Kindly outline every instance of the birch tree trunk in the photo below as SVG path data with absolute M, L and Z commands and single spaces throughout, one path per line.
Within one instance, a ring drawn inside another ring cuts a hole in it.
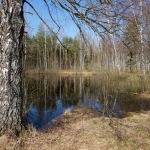
M 44 56 L 44 69 L 46 72 L 48 68 L 47 55 L 47 39 L 46 26 L 45 27 L 45 34 L 44 37 L 45 41 L 44 45 L 45 43 Z
M 0 85 L 0 133 L 3 133 L 9 129 L 17 131 L 20 131 L 21 127 L 22 106 L 23 102 L 22 83 L 22 77 L 23 47 L 23 39 L 24 27 L 23 6 L 24 2 L 23 0 L 17 1 L 19 0 L 2 0 L 2 13 L 0 25 L 1 30 L 0 31 Z
M 140 33 L 140 38 L 141 52 L 141 69 L 144 76 L 146 75 L 145 65 L 144 56 L 144 47 L 143 43 L 144 45 L 143 36 L 143 23 L 142 19 L 143 15 L 143 0 L 140 0 L 139 4 L 140 10 L 140 25 L 139 29 Z
M 116 71 L 116 67 L 119 72 L 120 70 L 119 61 L 118 60 L 117 47 L 116 46 L 114 37 L 114 33 L 112 34 L 113 33 L 109 33 L 110 38 L 112 46 L 113 46 L 112 51 L 112 60 L 113 66 L 112 66 L 114 71 L 115 69 Z M 107 20 L 110 30 L 111 29 L 111 25 L 110 16 L 109 18 L 110 14 L 108 14 L 107 9 L 106 11 L 108 15 Z

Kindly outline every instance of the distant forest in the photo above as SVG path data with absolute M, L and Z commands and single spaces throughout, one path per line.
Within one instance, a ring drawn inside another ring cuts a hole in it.
M 99 41 L 94 40 L 91 36 L 85 33 L 84 37 L 79 33 L 75 38 L 65 36 L 62 40 L 62 44 L 60 44 L 55 35 L 49 32 L 47 28 L 45 31 L 45 25 L 43 24 L 39 25 L 37 34 L 33 37 L 28 36 L 25 38 L 26 44 L 26 69 L 53 70 L 60 70 L 65 69 L 78 70 L 101 71 L 122 71 L 135 72 L 140 71 L 145 72 L 149 72 L 150 68 L 150 3 L 143 3 L 142 10 L 140 10 L 139 3 L 135 3 L 134 7 L 132 7 L 122 17 L 122 26 L 120 29 L 112 32 L 108 33 L 101 37 Z M 109 16 L 106 20 L 109 25 Z

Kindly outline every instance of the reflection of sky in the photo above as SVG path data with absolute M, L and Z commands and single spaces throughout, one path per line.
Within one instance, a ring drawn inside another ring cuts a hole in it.
M 36 127 L 36 129 L 42 129 L 43 126 L 49 123 L 50 123 L 50 121 L 62 115 L 65 111 L 65 110 L 70 109 L 72 111 L 74 108 L 74 106 L 72 106 L 68 107 L 63 105 L 63 101 L 59 99 L 56 102 L 56 109 L 46 108 L 46 110 L 38 110 L 34 107 L 32 106 L 30 107 L 28 115 L 27 120 L 29 124 L 33 124 L 34 127 Z M 101 96 L 91 95 L 87 93 L 87 94 L 84 95 L 83 98 L 79 103 L 79 105 L 83 107 L 90 108 L 98 110 L 103 110 L 104 106 L 104 104 L 102 102 L 102 98 Z M 112 111 L 114 115 L 118 116 L 122 114 L 119 104 L 115 103 L 110 105 L 112 106 L 108 109 L 110 109 L 110 113 L 112 113 Z M 44 103 L 43 105 L 45 105 Z
M 93 95 L 88 93 L 84 95 L 83 99 L 80 103 L 80 105 L 86 108 L 90 108 L 98 110 L 101 110 L 101 112 L 104 108 L 105 107 L 102 101 L 102 96 L 99 95 L 99 96 L 93 94 Z M 114 100 L 113 104 L 110 104 L 109 102 L 109 107 L 108 109 L 111 116 L 111 114 L 117 117 L 121 116 L 123 112 L 122 112 L 120 107 L 118 103 Z
M 33 124 L 37 129 L 41 129 L 50 124 L 51 120 L 55 119 L 60 116 L 65 112 L 65 110 L 69 109 L 73 110 L 75 105 L 79 106 L 81 108 L 90 108 L 95 109 L 99 111 L 104 115 L 109 116 L 107 115 L 111 115 L 114 117 L 122 117 L 124 116 L 124 112 L 135 111 L 140 111 L 141 109 L 145 109 L 149 110 L 149 102 L 145 103 L 144 101 L 137 101 L 134 97 L 129 94 L 123 95 L 125 94 L 116 95 L 116 93 L 111 93 L 108 97 L 108 102 L 104 101 L 104 97 L 102 93 L 103 93 L 101 89 L 99 90 L 93 89 L 93 86 L 90 87 L 90 85 L 86 88 L 84 84 L 81 84 L 79 90 L 78 88 L 79 84 L 77 81 L 73 80 L 70 82 L 65 82 L 68 83 L 68 87 L 65 87 L 63 83 L 64 83 L 62 78 L 61 80 L 62 85 L 58 84 L 55 88 L 52 87 L 54 86 L 46 86 L 48 87 L 46 88 L 51 90 L 46 92 L 47 95 L 40 95 L 40 97 L 41 101 L 35 101 L 35 105 L 33 102 L 29 110 L 28 117 L 27 115 L 27 120 L 29 124 Z M 56 92 L 54 89 L 59 89 L 58 93 L 59 93 L 57 96 L 52 94 Z M 30 103 L 34 100 L 32 98 L 30 101 L 30 97 L 33 95 L 30 96 L 30 92 L 28 96 L 29 98 L 29 103 Z M 37 93 L 46 93 L 40 89 Z M 46 96 L 47 106 L 45 103 L 45 98 Z M 72 82 L 73 82 L 73 87 L 76 86 L 76 88 L 72 88 Z M 56 97 L 61 97 L 61 99 L 57 99 Z M 42 86 L 37 84 L 37 87 Z M 52 82 L 48 82 L 47 85 L 51 83 Z M 66 81 L 70 78 L 66 79 Z M 39 106 L 38 102 L 40 102 Z M 42 78 L 41 81 L 42 83 Z M 66 88 L 67 90 L 64 89 Z M 36 99 L 39 97 L 35 98 Z M 107 109 L 106 107 L 107 104 Z
M 70 109 L 72 111 L 74 108 L 74 106 L 69 107 L 65 107 L 62 105 L 62 101 L 61 100 L 57 100 L 56 103 L 57 108 L 55 110 L 51 109 L 48 109 L 48 108 L 45 110 L 38 110 L 34 107 L 32 106 L 30 107 L 27 119 L 27 122 L 30 124 L 34 124 L 32 125 L 38 129 L 42 129 L 41 128 L 52 120 L 61 115 L 66 111 L 64 110 Z

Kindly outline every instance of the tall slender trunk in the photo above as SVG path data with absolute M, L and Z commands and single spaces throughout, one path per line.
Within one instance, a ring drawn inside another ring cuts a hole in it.
M 140 41 L 139 39 L 141 47 L 140 48 L 140 53 L 141 51 L 140 56 L 140 64 L 141 72 L 142 70 L 144 77 L 146 73 L 145 63 L 143 62 L 145 62 L 144 59 L 144 48 L 143 33 L 143 20 L 142 22 L 143 14 L 143 0 L 139 0 L 139 11 L 140 17 L 139 21 L 140 19 L 140 24 L 138 23 L 136 17 L 134 8 L 132 6 L 132 11 L 134 16 L 135 22 L 137 26 L 139 29 L 140 37 Z M 130 5 L 133 6 L 133 4 L 131 0 L 130 1 Z
M 45 43 L 44 54 L 44 70 L 47 71 L 48 67 L 47 66 L 48 62 L 47 64 L 47 38 L 46 29 L 46 25 L 45 27 L 45 33 L 44 38 L 45 40 L 44 45 Z
M 76 57 L 76 51 L 74 54 L 74 65 L 73 63 L 74 67 L 73 67 L 75 71 L 76 69 L 76 60 L 77 62 Z
M 117 47 L 116 48 L 115 39 L 114 39 L 114 34 L 109 33 L 110 38 L 113 49 L 112 49 L 113 51 L 112 51 L 112 59 L 113 59 L 112 62 L 113 63 L 113 70 L 116 70 L 117 67 L 117 70 L 120 70 L 120 67 L 118 61 Z M 107 22 L 108 22 L 109 27 L 111 29 L 111 22 L 109 17 L 107 18 Z M 108 15 L 109 16 L 109 15 Z
M 1 46 L 0 53 L 0 133 L 2 133 L 9 129 L 14 129 L 12 130 L 19 131 L 21 128 L 22 105 L 23 104 L 22 81 L 22 72 L 23 40 L 24 26 L 23 7 L 24 1 L 12 0 L 2 0 L 2 15 L 1 17 L 2 19 L 0 23 L 1 32 L 0 37 L 0 48 Z
M 57 66 L 57 41 L 56 43 L 54 53 L 54 69 L 58 69 Z
M 143 25 L 142 21 L 143 13 L 143 0 L 140 0 L 139 4 L 140 10 L 140 25 L 139 29 L 140 33 L 140 38 L 141 52 L 141 67 L 143 75 L 145 76 L 146 72 L 145 68 L 145 64 L 144 61 L 145 63 L 144 58 L 144 47 L 143 43 L 144 45 L 143 38 Z
M 84 70 L 84 50 L 82 42 L 83 44 L 82 39 L 80 36 L 80 44 L 79 42 L 80 46 L 79 52 L 80 58 L 80 66 L 79 70 Z
M 60 56 L 59 61 L 60 62 L 59 65 L 61 71 L 61 62 L 62 64 L 61 59 L 61 54 L 62 56 L 61 52 L 62 48 L 61 47 L 61 43 L 60 45 L 60 49 L 59 58 Z

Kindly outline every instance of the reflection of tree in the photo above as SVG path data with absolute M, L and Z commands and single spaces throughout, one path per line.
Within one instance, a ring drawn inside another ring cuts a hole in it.
M 38 78 L 30 80 L 27 84 L 27 99 L 28 103 L 27 105 L 29 106 L 31 104 L 39 110 L 43 110 L 45 107 L 45 103 L 45 101 L 47 106 L 46 107 L 49 108 L 55 109 L 56 107 L 55 101 L 49 96 L 48 97 L 50 90 L 49 92 L 49 87 L 48 82 L 46 87 L 44 87 L 44 78 Z M 46 90 L 46 94 L 45 92 Z
M 28 79 L 29 82 L 27 82 L 27 93 L 28 107 L 31 103 L 32 105 L 32 106 L 39 110 L 41 110 L 45 109 L 45 102 L 46 104 L 46 108 L 49 109 L 56 109 L 56 102 L 59 97 L 62 100 L 63 104 L 64 107 L 73 106 L 71 105 L 76 105 L 78 102 L 76 98 L 77 93 L 75 93 L 74 88 L 74 78 L 60 77 L 62 78 L 58 77 L 47 78 L 45 81 L 45 77 L 41 76 L 42 77 L 32 79 Z M 60 80 L 61 78 L 61 82 Z M 45 82 L 46 80 L 46 84 Z
M 75 95 L 70 95 L 67 97 L 63 97 L 62 99 L 62 103 L 64 107 L 76 106 L 78 104 L 79 100 L 80 99 L 75 98 Z
M 61 101 L 62 108 L 66 108 L 77 105 L 80 101 L 80 105 L 90 108 L 95 108 L 100 110 L 107 116 L 119 116 L 122 112 L 139 111 L 143 109 L 147 110 L 150 108 L 149 103 L 145 100 L 142 101 L 131 93 L 136 92 L 143 91 L 143 87 L 148 87 L 141 84 L 141 80 L 137 83 L 126 82 L 126 80 L 112 80 L 106 76 L 98 77 L 99 76 L 89 77 L 84 77 L 78 76 L 74 77 L 54 76 L 47 77 L 46 82 L 46 86 L 44 86 L 45 77 L 43 76 L 32 78 L 33 79 L 28 78 L 26 86 L 27 90 L 27 101 L 28 107 L 30 104 L 39 111 L 43 111 L 45 108 L 45 102 L 46 104 L 46 111 L 57 111 L 57 104 L 58 100 Z M 41 117 L 43 112 L 40 112 Z M 128 93 L 124 92 L 128 91 Z
M 141 110 L 148 111 L 150 108 L 150 103 L 148 99 L 141 98 L 137 95 L 131 94 L 120 94 L 119 97 L 120 100 L 119 101 L 120 106 L 122 109 L 123 110 L 126 112 L 138 112 L 143 111 Z

